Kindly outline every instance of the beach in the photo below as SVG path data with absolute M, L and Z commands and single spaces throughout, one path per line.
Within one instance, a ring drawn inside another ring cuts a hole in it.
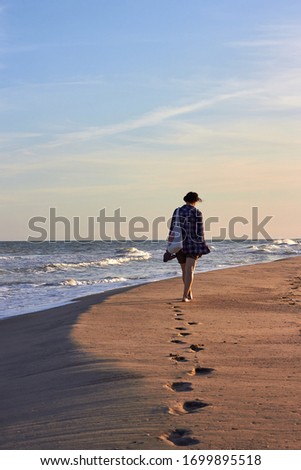
M 1 368 L 0 373 L 0 410 L 1 422 L 0 449 L 263 449 L 301 449 L 301 256 L 267 263 L 218 270 L 196 274 L 194 282 L 194 301 L 181 303 L 182 281 L 176 278 L 84 297 L 64 306 L 1 320 L 0 325 Z

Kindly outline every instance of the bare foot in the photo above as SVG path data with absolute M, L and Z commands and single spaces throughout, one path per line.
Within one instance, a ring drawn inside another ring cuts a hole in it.
M 183 297 L 182 302 L 190 302 L 190 299 L 187 297 Z
M 189 300 L 193 300 L 193 297 L 192 292 L 189 292 L 187 297 Z

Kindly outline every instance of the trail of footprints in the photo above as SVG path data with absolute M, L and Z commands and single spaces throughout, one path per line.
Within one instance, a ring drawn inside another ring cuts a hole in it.
M 189 354 L 194 353 L 194 359 L 196 364 L 191 369 L 186 371 L 186 380 L 169 383 L 164 386 L 173 393 L 178 393 L 190 395 L 194 390 L 192 382 L 187 381 L 187 377 L 193 379 L 211 374 L 215 369 L 202 367 L 198 363 L 197 355 L 205 349 L 203 344 L 190 344 L 187 342 L 191 333 L 188 327 L 194 327 L 199 323 L 192 321 L 186 322 L 184 313 L 179 305 L 174 305 L 170 302 L 169 304 L 174 313 L 174 318 L 179 326 L 174 327 L 176 333 L 170 340 L 171 344 L 177 345 L 183 348 L 183 345 L 187 345 L 186 349 Z M 200 444 L 200 440 L 192 436 L 192 432 L 188 429 L 176 428 L 161 435 L 160 439 L 165 441 L 169 444 L 179 447 L 192 446 Z M 198 412 L 209 405 L 198 398 L 194 398 L 178 402 L 166 408 L 166 411 L 171 415 L 177 417 Z M 290 305 L 301 305 L 301 275 L 288 279 L 290 288 L 286 295 L 282 296 L 282 301 Z M 191 361 L 183 354 L 172 352 L 169 356 L 170 361 L 176 366 L 181 363 L 187 364 Z
M 297 307 L 301 308 L 301 275 L 297 275 L 293 277 L 288 279 L 287 280 L 289 285 L 289 289 L 285 295 L 281 297 L 282 302 L 291 306 Z M 299 327 L 299 334 L 301 334 L 301 330 Z
M 289 304 L 290 305 L 300 305 L 301 299 L 301 276 L 294 276 L 294 277 L 288 280 L 290 288 L 286 295 L 282 296 L 282 301 Z
M 205 349 L 204 344 L 190 344 L 186 341 L 192 333 L 189 331 L 189 327 L 193 327 L 199 324 L 193 321 L 185 322 L 185 315 L 180 306 L 169 303 L 173 311 L 175 321 L 182 321 L 184 326 L 177 326 L 174 328 L 175 332 L 170 341 L 172 344 L 182 346 L 186 344 L 186 348 L 190 356 L 193 352 L 195 365 L 190 369 L 183 373 L 192 379 L 200 376 L 204 376 L 212 373 L 214 369 L 201 367 L 197 357 L 198 353 Z M 201 442 L 192 436 L 190 430 L 177 428 L 161 435 L 160 439 L 165 441 L 169 444 L 180 447 L 197 445 Z M 165 410 L 171 415 L 179 417 L 185 415 L 198 412 L 202 409 L 210 405 L 197 398 L 177 402 L 169 407 Z M 186 380 L 168 383 L 164 386 L 173 393 L 185 393 L 190 394 L 194 391 L 193 383 Z M 176 366 L 180 363 L 189 363 L 191 359 L 182 354 L 171 352 L 169 356 L 170 361 Z

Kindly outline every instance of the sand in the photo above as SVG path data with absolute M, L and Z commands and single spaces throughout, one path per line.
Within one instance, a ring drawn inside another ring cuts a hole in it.
M 0 321 L 1 368 L 0 373 L 0 410 L 1 422 L 0 449 L 262 449 L 300 449 L 301 439 L 301 352 L 301 257 L 295 257 L 275 262 L 215 271 L 196 275 L 194 285 L 195 300 L 187 304 L 180 302 L 182 287 L 180 278 L 152 283 L 129 289 L 121 289 L 113 294 L 90 296 L 62 307 Z

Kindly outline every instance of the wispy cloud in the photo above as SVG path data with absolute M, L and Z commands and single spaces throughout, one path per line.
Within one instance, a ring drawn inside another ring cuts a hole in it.
M 66 133 L 47 145 L 47 147 L 56 147 L 61 146 L 78 141 L 90 141 L 93 139 L 119 134 L 143 128 L 157 126 L 163 122 L 176 117 L 193 113 L 213 106 L 221 102 L 237 98 L 250 93 L 249 91 L 239 91 L 234 93 L 222 94 L 210 99 L 206 99 L 185 105 L 160 108 L 144 114 L 137 118 L 128 120 L 114 125 L 97 127 L 90 127 L 83 130 L 69 133 Z
M 259 108 L 262 112 L 269 111 L 281 112 L 285 113 L 289 111 L 293 112 L 301 108 L 301 95 L 300 91 L 301 71 L 301 38 L 300 25 L 295 23 L 289 23 L 285 24 L 278 24 L 262 25 L 258 26 L 253 37 L 251 37 L 247 40 L 240 40 L 229 43 L 228 46 L 243 49 L 247 55 L 256 71 L 258 85 L 260 81 L 262 91 L 258 96 L 258 104 Z
M 90 146 L 94 141 L 112 136 L 125 135 L 141 129 L 155 129 L 164 123 L 171 122 L 176 123 L 176 118 L 191 115 L 204 109 L 213 108 L 220 103 L 237 99 L 251 94 L 255 95 L 258 90 L 253 89 L 251 90 L 241 90 L 234 92 L 220 94 L 209 99 L 197 100 L 192 103 L 176 106 L 162 107 L 145 113 L 140 116 L 111 125 L 87 127 L 81 130 L 77 130 L 72 132 L 62 132 L 58 134 L 44 135 L 38 132 L 18 133 L 4 133 L 0 134 L 0 141 L 8 143 L 10 140 L 13 148 L 15 147 L 16 140 L 25 139 L 38 139 L 39 141 L 23 147 L 19 149 L 18 156 L 28 157 L 37 155 L 40 152 L 48 152 L 63 147 L 73 148 L 78 143 L 89 143 Z M 43 144 L 40 140 L 44 140 Z
M 292 24 L 284 24 L 280 25 L 264 25 L 258 26 L 257 30 L 253 36 L 246 40 L 244 39 L 233 41 L 226 44 L 227 47 L 242 48 L 252 50 L 252 54 L 257 53 L 263 55 L 266 53 L 269 61 L 276 57 L 281 57 L 285 56 L 286 58 L 295 57 L 297 52 L 300 53 L 301 47 L 301 42 L 300 25 Z

